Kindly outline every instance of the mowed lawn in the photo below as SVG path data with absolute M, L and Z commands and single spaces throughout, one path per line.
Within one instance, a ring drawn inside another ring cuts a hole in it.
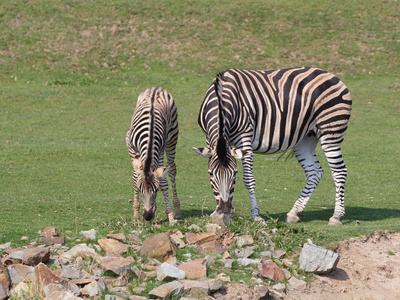
M 119 222 L 131 222 L 133 190 L 131 180 L 132 168 L 125 144 L 125 138 L 138 95 L 150 86 L 162 86 L 172 94 L 178 106 L 180 132 L 176 160 L 178 170 L 177 187 L 186 222 L 201 222 L 216 208 L 207 172 L 207 160 L 193 152 L 192 147 L 205 146 L 205 137 L 197 124 L 198 111 L 205 93 L 216 73 L 227 68 L 265 69 L 301 66 L 316 66 L 335 74 L 348 86 L 353 98 L 353 110 L 350 125 L 343 144 L 343 156 L 348 169 L 348 177 L 345 196 L 346 214 L 341 228 L 326 226 L 333 212 L 335 189 L 328 165 L 319 146 L 318 152 L 325 174 L 301 218 L 301 223 L 287 226 L 305 230 L 304 242 L 307 238 L 307 231 L 318 232 L 321 243 L 329 243 L 381 229 L 400 230 L 400 5 L 395 1 L 349 1 L 345 3 L 310 0 L 300 3 L 293 1 L 124 1 L 43 1 L 31 0 L 24 3 L 5 2 L 0 4 L 0 155 L 0 243 L 10 242 L 19 243 L 22 236 L 33 238 L 48 225 L 63 231 L 79 231 L 93 228 L 105 232 Z M 305 176 L 296 159 L 287 155 L 255 156 L 256 194 L 263 218 L 283 220 L 297 198 L 305 183 Z M 234 196 L 235 218 L 250 218 L 250 206 L 248 193 L 242 182 L 240 169 Z M 165 206 L 160 192 L 156 219 L 166 219 Z

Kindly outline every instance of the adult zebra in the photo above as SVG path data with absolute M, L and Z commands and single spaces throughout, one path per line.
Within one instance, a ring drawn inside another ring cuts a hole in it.
M 168 193 L 168 185 L 165 175 L 168 171 L 173 192 L 173 203 L 176 217 L 180 217 L 180 203 L 177 194 L 175 182 L 176 172 L 176 166 L 174 161 L 175 155 L 175 150 L 178 138 L 177 108 L 171 95 L 164 89 L 158 87 L 154 87 L 144 91 L 139 95 L 137 103 L 132 119 L 130 128 L 126 136 L 126 142 L 132 162 L 134 170 L 133 174 L 134 198 L 133 209 L 134 207 L 134 218 L 139 220 L 139 191 L 140 191 L 143 204 L 143 218 L 148 221 L 153 219 L 156 209 L 156 198 L 157 192 L 160 187 L 165 199 L 166 207 L 166 211 L 170 224 L 175 220 L 173 215 Z M 163 167 L 164 150 L 167 158 L 167 167 Z
M 329 220 L 329 225 L 341 225 L 340 219 L 344 216 L 344 190 L 347 171 L 341 155 L 341 146 L 349 121 L 352 101 L 348 88 L 335 76 L 318 68 L 303 67 L 271 70 L 249 70 L 229 69 L 218 74 L 206 94 L 199 113 L 198 123 L 206 135 L 207 148 L 193 148 L 199 155 L 210 158 L 208 170 L 212 188 L 218 204 L 213 214 L 224 214 L 232 217 L 234 210 L 232 200 L 237 170 L 236 159 L 243 159 L 243 180 L 250 194 L 251 206 L 251 214 L 254 219 L 260 219 L 254 190 L 255 184 L 253 173 L 253 152 L 267 154 L 282 152 L 292 149 L 296 157 L 306 174 L 307 182 L 299 197 L 287 215 L 287 222 L 299 222 L 298 214 L 303 211 L 312 193 L 323 175 L 323 171 L 317 158 L 315 150 L 318 140 L 321 145 L 331 169 L 336 188 L 336 202 L 333 216 Z M 237 147 L 231 149 L 231 145 Z

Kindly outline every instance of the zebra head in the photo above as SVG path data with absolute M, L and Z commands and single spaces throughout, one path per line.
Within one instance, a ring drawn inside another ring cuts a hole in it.
M 194 151 L 203 157 L 209 158 L 208 172 L 210 176 L 210 181 L 217 204 L 216 209 L 213 214 L 223 214 L 231 218 L 235 210 L 232 201 L 236 180 L 236 174 L 238 170 L 237 166 L 236 159 L 243 159 L 243 152 L 239 149 L 231 149 L 227 147 L 225 152 L 217 148 L 222 145 L 217 145 L 217 147 L 193 148 Z
M 136 183 L 141 195 L 143 206 L 143 218 L 147 221 L 151 221 L 154 217 L 156 210 L 156 200 L 157 192 L 159 188 L 160 184 L 160 178 L 165 176 L 168 171 L 168 167 L 161 167 L 154 170 L 144 170 L 142 161 L 139 155 L 136 155 L 133 159 L 133 165 L 135 172 L 137 175 Z

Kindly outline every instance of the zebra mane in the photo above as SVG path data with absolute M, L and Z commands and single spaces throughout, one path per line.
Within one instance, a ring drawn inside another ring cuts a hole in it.
M 216 78 L 214 82 L 214 86 L 217 97 L 218 109 L 218 113 L 219 127 L 217 144 L 216 151 L 220 162 L 225 166 L 227 165 L 226 156 L 227 158 L 227 151 L 226 140 L 224 136 L 224 130 L 225 124 L 224 120 L 225 118 L 223 110 L 222 93 L 222 79 L 223 81 L 222 75 L 223 77 L 222 72 L 218 73 Z
M 144 165 L 143 172 L 147 180 L 150 180 L 151 170 L 151 165 L 153 157 L 154 139 L 154 128 L 155 124 L 154 119 L 154 104 L 157 91 L 154 91 L 152 95 L 151 100 L 149 118 L 150 118 L 149 125 L 149 136 L 147 154 L 146 161 L 145 159 Z

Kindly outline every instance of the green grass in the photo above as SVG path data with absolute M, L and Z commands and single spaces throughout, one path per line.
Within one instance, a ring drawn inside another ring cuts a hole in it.
M 320 149 L 318 153 L 326 174 L 311 199 L 298 225 L 281 225 L 296 242 L 285 241 L 288 248 L 301 244 L 310 236 L 318 242 L 327 245 L 348 237 L 369 233 L 376 229 L 400 230 L 399 148 L 400 106 L 400 32 L 399 23 L 400 7 L 396 1 L 364 1 L 350 0 L 345 3 L 310 0 L 305 2 L 289 1 L 174 1 L 43 1 L 29 0 L 22 2 L 3 1 L 0 5 L 0 219 L 0 243 L 11 241 L 18 245 L 22 236 L 34 237 L 47 226 L 54 226 L 62 232 L 95 228 L 104 233 L 121 229 L 117 222 L 131 222 L 132 208 L 128 200 L 134 196 L 131 181 L 132 168 L 124 140 L 139 92 L 151 86 L 163 86 L 174 96 L 178 106 L 180 134 L 177 150 L 178 190 L 186 222 L 203 223 L 215 207 L 207 171 L 207 161 L 194 153 L 191 148 L 205 145 L 205 138 L 197 124 L 197 114 L 205 92 L 216 73 L 230 67 L 258 69 L 308 65 L 321 67 L 341 77 L 352 93 L 354 106 L 349 129 L 343 147 L 344 158 L 349 171 L 345 200 L 347 213 L 340 229 L 326 226 L 334 205 L 334 187 L 328 167 Z M 263 217 L 283 220 L 305 183 L 304 174 L 296 160 L 272 156 L 255 156 L 256 193 Z M 234 197 L 237 225 L 239 216 L 249 219 L 249 194 L 239 179 Z M 157 219 L 165 218 L 165 207 L 159 194 Z M 169 230 L 165 223 L 161 230 Z

